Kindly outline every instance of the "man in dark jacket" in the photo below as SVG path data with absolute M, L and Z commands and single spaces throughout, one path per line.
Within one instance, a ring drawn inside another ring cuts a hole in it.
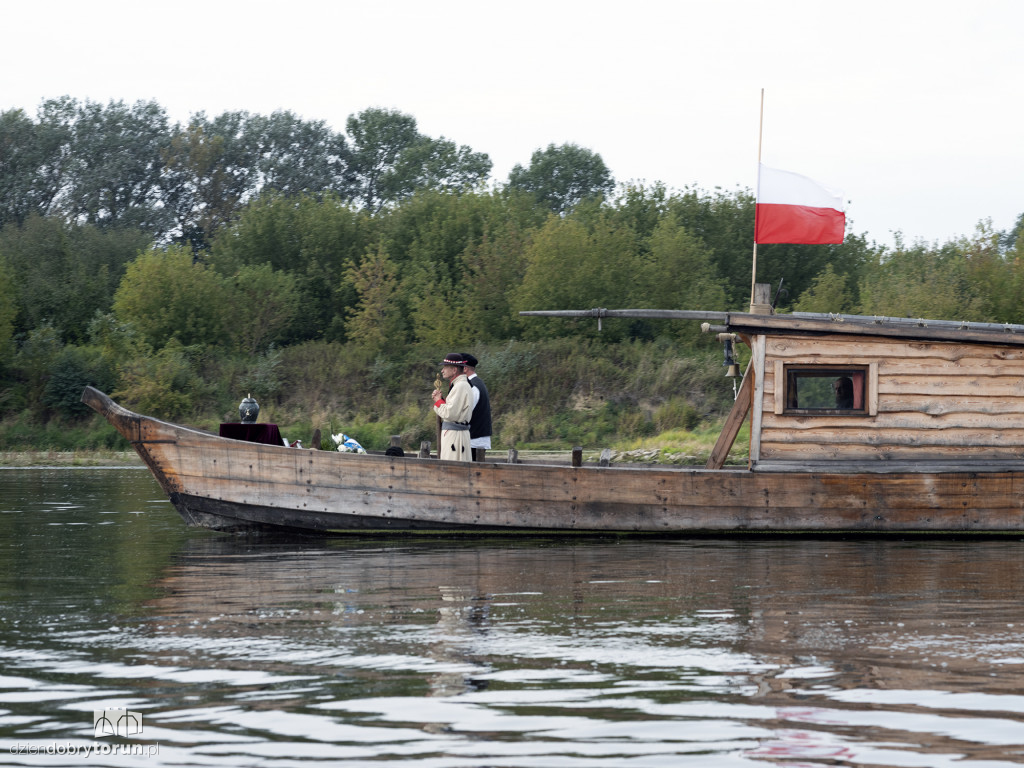
M 478 360 L 472 354 L 462 353 L 465 362 L 464 369 L 473 390 L 474 407 L 470 419 L 470 445 L 474 461 L 481 462 L 485 460 L 486 450 L 491 448 L 492 419 L 488 390 L 475 371 Z

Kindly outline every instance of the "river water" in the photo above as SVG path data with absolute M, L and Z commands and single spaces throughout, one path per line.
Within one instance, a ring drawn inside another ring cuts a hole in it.
M 1024 540 L 683 539 L 484 539 L 330 540 L 234 536 L 186 529 L 147 471 L 136 469 L 0 469 L 0 765 L 373 766 L 572 768 L 586 766 L 863 766 L 992 767 L 1024 764 Z M 114 707 L 141 714 L 141 730 L 126 736 L 95 734 L 94 713 Z

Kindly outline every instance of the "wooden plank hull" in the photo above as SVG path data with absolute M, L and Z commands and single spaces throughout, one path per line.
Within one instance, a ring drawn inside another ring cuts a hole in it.
M 617 533 L 663 534 L 809 532 L 890 533 L 1024 532 L 1024 468 L 1004 469 L 991 462 L 964 469 L 934 463 L 921 471 L 879 472 L 877 466 L 861 471 L 837 468 L 755 472 L 742 468 L 564 466 L 457 462 L 296 449 L 236 441 L 130 412 L 90 387 L 82 400 L 106 417 L 135 447 L 187 524 L 221 530 L 272 528 L 326 533 L 399 532 L 612 534 Z

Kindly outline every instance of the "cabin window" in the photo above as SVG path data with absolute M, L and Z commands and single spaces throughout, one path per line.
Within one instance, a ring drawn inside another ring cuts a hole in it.
M 868 366 L 788 366 L 784 368 L 783 386 L 784 408 L 782 413 L 809 414 L 862 415 L 867 413 L 869 372 Z

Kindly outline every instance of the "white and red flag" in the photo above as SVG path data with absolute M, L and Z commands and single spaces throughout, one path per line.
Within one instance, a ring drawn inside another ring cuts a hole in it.
M 783 243 L 794 244 L 839 244 L 843 242 L 845 229 L 845 217 L 842 193 L 801 175 L 760 165 L 755 215 L 755 244 Z

